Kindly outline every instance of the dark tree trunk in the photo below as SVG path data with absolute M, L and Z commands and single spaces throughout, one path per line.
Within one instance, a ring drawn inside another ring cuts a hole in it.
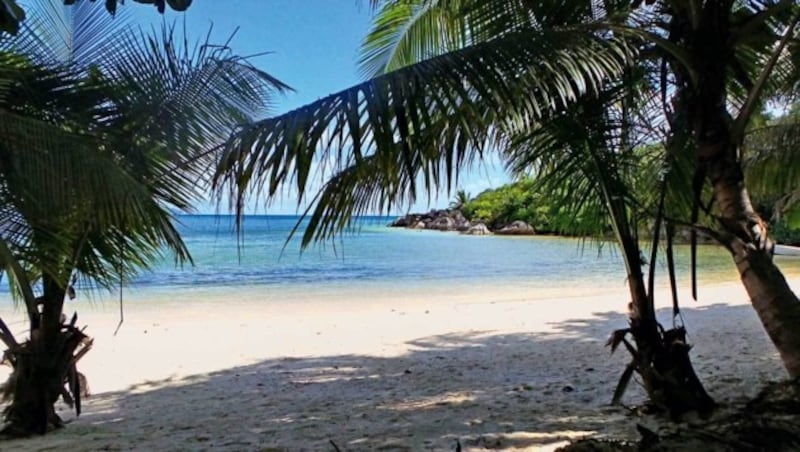
M 76 350 L 87 337 L 72 325 L 63 325 L 61 313 L 66 288 L 50 278 L 44 278 L 43 284 L 44 294 L 40 299 L 42 307 L 41 317 L 36 328 L 31 330 L 30 340 L 9 350 L 13 371 L 4 389 L 11 402 L 4 412 L 6 423 L 4 433 L 13 436 L 25 436 L 36 433 L 43 434 L 51 427 L 61 427 L 61 421 L 55 411 L 54 405 L 64 391 L 64 385 L 70 371 L 74 371 Z
M 730 38 L 732 1 L 705 2 L 700 22 L 692 26 L 687 11 L 673 11 L 673 41 L 685 48 L 695 69 L 695 81 L 680 64 L 674 67 L 679 88 L 677 96 L 689 115 L 689 122 L 696 145 L 698 175 L 711 183 L 715 203 L 719 210 L 720 234 L 724 244 L 730 251 L 745 288 L 765 329 L 781 355 L 784 364 L 791 376 L 800 376 L 800 308 L 800 303 L 772 259 L 772 244 L 765 224 L 753 208 L 744 181 L 740 157 L 741 144 L 733 135 L 733 121 L 727 107 L 727 82 L 729 69 L 734 60 L 734 51 Z
M 724 236 L 743 284 L 766 331 L 776 347 L 789 374 L 793 377 L 800 376 L 800 328 L 800 302 L 789 286 L 784 277 L 772 259 L 772 244 L 765 224 L 755 211 L 750 201 L 738 163 L 727 157 L 735 152 L 735 147 L 721 143 L 705 143 L 701 141 L 699 145 L 700 153 L 704 156 L 709 178 L 714 189 L 714 199 L 719 206 Z M 728 152 L 715 150 L 728 148 Z
M 633 368 L 641 377 L 650 402 L 676 419 L 686 412 L 694 411 L 704 415 L 709 414 L 716 405 L 705 390 L 693 369 L 689 356 L 690 346 L 686 343 L 685 330 L 681 328 L 664 331 L 657 321 L 652 298 L 648 296 L 641 265 L 638 243 L 631 237 L 620 239 L 620 245 L 625 255 L 630 293 L 632 299 L 629 310 L 630 332 L 634 339 L 636 347 L 632 351 L 633 359 L 631 364 Z
M 5 415 L 7 424 L 4 433 L 14 436 L 25 436 L 36 433 L 44 434 L 50 426 L 59 427 L 61 422 L 53 407 L 62 391 L 65 375 L 60 370 L 63 366 L 59 353 L 46 351 L 41 340 L 34 339 L 23 345 L 15 355 L 14 371 L 10 381 L 10 385 L 6 390 L 11 392 L 12 400 L 10 405 L 6 408 Z

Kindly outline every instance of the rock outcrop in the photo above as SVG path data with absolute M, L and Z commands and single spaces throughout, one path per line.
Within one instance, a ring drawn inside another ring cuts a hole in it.
M 389 225 L 392 227 L 403 227 L 415 229 L 426 229 L 444 231 L 465 231 L 470 228 L 471 224 L 458 209 L 444 209 L 442 210 L 432 210 L 425 214 L 409 214 L 398 218 Z
M 487 226 L 483 223 L 478 223 L 473 225 L 465 231 L 463 231 L 463 234 L 470 235 L 491 235 L 492 233 Z
M 416 221 L 413 221 L 415 216 L 409 214 L 409 215 L 398 217 L 388 226 L 393 227 L 412 227 L 416 225 Z
M 457 209 L 435 209 L 423 214 L 414 213 L 399 217 L 388 226 L 395 227 L 402 227 L 412 229 L 419 229 L 445 231 L 458 231 L 468 235 L 491 235 L 492 231 L 487 225 L 481 222 L 473 223 L 466 219 L 462 212 Z M 515 221 L 494 232 L 495 234 L 504 235 L 532 235 L 536 233 L 533 227 L 522 221 Z
M 429 228 L 442 231 L 451 231 L 455 230 L 455 220 L 448 216 L 441 216 L 429 223 Z
M 535 235 L 535 231 L 532 226 L 522 221 L 515 221 L 510 224 L 505 226 L 499 230 L 495 231 L 495 234 L 502 235 Z

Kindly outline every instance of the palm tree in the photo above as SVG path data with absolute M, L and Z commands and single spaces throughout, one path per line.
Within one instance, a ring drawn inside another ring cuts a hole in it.
M 800 159 L 796 151 L 800 128 L 800 117 L 794 105 L 793 111 L 782 117 L 764 121 L 751 129 L 746 137 L 743 155 L 743 163 L 747 184 L 763 203 L 771 204 L 768 209 L 771 222 L 778 224 L 797 207 L 797 203 L 800 198 Z
M 231 141 L 219 167 L 216 185 L 240 215 L 249 189 L 257 186 L 272 197 L 287 183 L 295 184 L 301 197 L 307 196 L 306 188 L 319 162 L 335 162 L 324 187 L 309 199 L 310 222 L 302 244 L 329 237 L 349 225 L 357 215 L 416 200 L 418 181 L 427 193 L 453 182 L 461 169 L 501 143 L 513 142 L 566 115 L 576 117 L 586 103 L 621 85 L 626 97 L 633 95 L 633 82 L 643 79 L 661 113 L 659 123 L 671 170 L 677 172 L 668 184 L 681 183 L 684 190 L 663 195 L 669 203 L 687 193 L 692 207 L 687 215 L 670 218 L 672 224 L 680 222 L 715 236 L 731 253 L 755 308 L 791 376 L 800 375 L 800 331 L 792 327 L 800 318 L 800 303 L 771 259 L 767 230 L 749 202 L 738 155 L 747 123 L 765 96 L 786 91 L 797 77 L 793 67 L 794 30 L 800 11 L 793 1 L 675 1 L 576 1 L 378 0 L 371 2 L 380 9 L 361 64 L 370 80 L 301 108 L 242 128 Z M 630 321 L 648 348 L 657 348 L 650 295 L 630 284 L 635 303 Z M 620 203 L 619 190 L 602 194 L 608 213 L 622 225 L 631 211 Z M 633 246 L 623 244 L 630 276 L 640 274 Z M 574 146 L 561 135 L 552 135 L 549 147 Z M 603 116 L 597 112 L 574 127 L 579 131 Z M 606 171 L 612 163 L 595 157 L 596 171 Z M 620 132 L 610 149 L 633 140 Z M 624 114 L 636 115 L 641 107 L 629 102 Z M 678 206 L 658 210 L 674 216 L 682 213 Z M 630 229 L 615 231 L 619 241 L 634 233 Z M 702 210 L 714 229 L 700 226 Z M 611 172 L 608 184 L 625 183 Z M 553 163 L 573 172 L 581 169 Z
M 6 343 L 14 371 L 4 389 L 11 402 L 5 411 L 7 434 L 24 435 L 61 425 L 53 407 L 67 379 L 79 414 L 80 404 L 75 363 L 85 351 L 86 338 L 75 326 L 76 319 L 63 321 L 64 301 L 78 281 L 89 287 L 110 288 L 170 251 L 178 264 L 192 260 L 173 223 L 173 211 L 189 211 L 208 186 L 207 167 L 233 126 L 246 121 L 266 107 L 269 94 L 287 87 L 230 52 L 228 48 L 207 43 L 183 49 L 172 28 L 164 27 L 160 35 L 148 36 L 131 30 L 123 14 L 112 19 L 101 7 L 85 2 L 70 9 L 51 1 L 30 12 L 18 36 L 0 41 L 0 213 L 0 261 L 25 304 L 30 324 L 30 338 L 20 344 L 0 322 L 0 338 Z
M 460 210 L 465 206 L 471 201 L 471 195 L 464 190 L 461 189 L 457 191 L 455 196 L 453 200 L 450 204 L 450 208 Z
M 500 106 L 500 101 L 516 102 L 517 90 L 543 77 L 564 90 L 561 95 L 579 100 L 581 108 L 600 115 L 618 101 L 620 89 L 607 92 L 606 84 L 593 78 L 607 71 L 625 72 L 621 62 L 627 51 L 623 43 L 586 40 L 575 58 L 584 53 L 589 61 L 597 60 L 597 67 L 585 67 L 576 59 L 563 61 L 565 69 L 575 65 L 586 77 L 587 83 L 596 83 L 595 94 L 609 96 L 601 104 L 572 88 L 552 66 L 542 65 L 523 54 L 520 62 L 529 65 L 531 79 L 522 79 L 519 87 L 504 87 L 493 100 L 497 105 L 482 105 L 473 97 L 483 93 L 465 89 L 463 81 L 457 79 L 446 90 L 437 85 L 432 98 L 425 101 L 434 103 L 434 108 L 414 104 L 408 113 L 400 110 L 396 92 L 383 93 L 387 85 L 392 91 L 400 85 L 391 78 L 405 70 L 380 76 L 349 93 L 347 102 L 360 101 L 357 90 L 363 89 L 363 97 L 384 96 L 398 116 L 398 127 L 421 131 L 429 124 L 433 133 L 443 135 L 409 134 L 407 143 L 395 144 L 391 136 L 375 138 L 378 128 L 388 129 L 380 123 L 380 111 L 367 119 L 374 135 L 364 135 L 364 140 L 376 142 L 373 154 L 366 157 L 355 154 L 349 166 L 333 176 L 320 194 L 303 242 L 332 235 L 349 220 L 352 212 L 372 206 L 370 196 L 377 189 L 379 199 L 401 200 L 406 193 L 413 199 L 417 172 L 423 172 L 426 188 L 449 182 L 463 163 L 481 155 L 485 142 L 494 141 L 494 145 L 514 151 L 509 157 L 525 163 L 518 167 L 518 173 L 540 158 L 532 156 L 519 143 L 533 142 L 523 134 L 534 131 L 526 116 L 532 112 L 515 112 Z M 690 409 L 708 410 L 713 404 L 694 375 L 684 350 L 675 350 L 682 346 L 682 330 L 674 330 L 671 335 L 662 334 L 643 277 L 637 237 L 637 219 L 631 214 L 630 195 L 623 192 L 622 175 L 598 165 L 572 167 L 588 181 L 596 182 L 593 186 L 570 192 L 583 195 L 583 201 L 590 195 L 596 195 L 604 213 L 601 218 L 612 220 L 626 263 L 634 309 L 631 315 L 632 332 L 638 346 L 634 361 L 622 379 L 619 391 L 620 396 L 633 370 L 639 370 L 655 403 L 677 414 Z M 572 136 L 575 149 L 582 150 L 572 156 L 589 159 L 603 159 L 605 164 L 612 164 L 620 145 L 612 146 L 610 137 L 603 133 L 580 137 L 572 134 L 591 118 L 584 115 L 583 120 L 571 125 L 562 138 Z M 555 45 L 573 36 L 556 31 L 556 40 L 547 33 L 535 33 L 525 29 L 525 40 L 538 39 L 541 47 L 550 49 L 555 56 L 561 52 Z M 409 5 L 405 3 L 399 6 L 392 4 L 382 13 L 372 37 L 377 43 L 388 27 L 380 21 Z M 469 130 L 458 129 L 459 116 L 446 109 L 468 109 L 465 115 L 477 123 Z M 365 53 L 365 69 L 373 66 L 384 54 L 379 46 Z M 522 72 L 506 64 L 511 55 L 502 54 L 494 62 L 511 74 Z M 523 38 L 516 37 L 493 47 L 498 53 L 520 43 Z M 447 62 L 442 56 L 427 61 L 435 74 L 440 72 L 436 66 Z M 398 21 L 394 25 L 412 35 L 415 31 L 414 26 Z M 451 146 L 457 148 L 440 163 L 437 149 L 444 148 L 446 154 Z M 351 143 L 358 154 L 358 136 L 343 137 L 346 145 Z M 567 17 L 586 18 L 587 11 L 577 8 Z M 402 55 L 403 39 L 397 38 L 392 51 Z M 509 128 L 493 136 L 488 130 L 498 124 Z M 428 23 L 418 11 L 408 11 L 408 17 Z M 287 115 L 292 121 L 305 120 L 304 111 Z M 559 143 L 550 136 L 547 140 L 538 142 L 537 146 L 551 150 L 553 146 L 543 147 L 541 143 Z M 262 171 L 261 167 L 249 161 L 253 166 L 244 171 Z M 260 139 L 272 134 L 268 132 L 258 138 L 242 135 L 242 139 Z M 550 103 L 554 100 L 544 95 L 539 101 Z M 430 8 L 431 15 L 448 11 Z M 380 65 L 391 68 L 391 61 L 383 61 Z M 367 101 L 365 110 L 371 115 L 370 107 Z M 291 152 L 307 150 L 298 146 Z M 237 196 L 242 192 L 233 189 L 232 195 Z M 511 113 L 510 119 L 498 116 Z M 423 154 L 409 156 L 408 151 Z M 464 52 L 474 52 L 468 45 Z M 576 211 L 581 209 L 581 203 L 576 203 Z M 403 87 L 416 85 L 416 80 Z M 339 102 L 335 95 L 328 99 Z M 600 117 L 601 123 L 609 118 Z
M 602 237 L 607 236 L 609 224 L 624 263 L 631 300 L 629 307 L 629 328 L 615 331 L 609 341 L 613 351 L 623 343 L 633 358 L 623 374 L 614 395 L 614 403 L 619 402 L 634 372 L 640 375 L 652 403 L 675 416 L 691 411 L 709 412 L 715 405 L 696 376 L 689 359 L 685 328 L 673 319 L 673 328 L 665 330 L 658 321 L 654 305 L 655 271 L 660 239 L 666 238 L 666 257 L 672 291 L 673 315 L 679 314 L 672 245 L 675 229 L 673 221 L 690 204 L 682 198 L 681 177 L 687 163 L 680 160 L 679 141 L 663 137 L 663 146 L 642 146 L 642 142 L 650 142 L 659 138 L 658 113 L 652 100 L 658 96 L 640 79 L 634 81 L 631 74 L 626 83 L 611 84 L 596 96 L 580 98 L 560 115 L 541 121 L 527 132 L 518 134 L 508 143 L 503 154 L 511 171 L 518 175 L 537 174 L 537 183 L 534 189 L 542 191 L 556 204 L 585 220 L 573 226 Z M 650 257 L 646 258 L 639 233 L 653 224 Z M 625 339 L 629 334 L 634 338 L 635 347 Z M 652 263 L 646 276 L 644 271 L 648 261 Z M 575 233 L 568 224 L 564 232 Z M 586 226 L 594 226 L 595 230 L 586 230 Z

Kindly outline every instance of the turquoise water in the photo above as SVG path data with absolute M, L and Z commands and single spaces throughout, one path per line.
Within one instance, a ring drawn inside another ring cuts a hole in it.
M 153 272 L 143 274 L 134 284 L 142 287 L 252 285 L 318 285 L 357 284 L 406 281 L 410 284 L 423 283 L 470 281 L 524 280 L 530 283 L 567 281 L 591 274 L 599 280 L 622 277 L 620 258 L 606 249 L 598 255 L 597 249 L 581 251 L 581 242 L 555 238 L 476 237 L 433 231 L 416 231 L 386 227 L 392 218 L 371 217 L 361 220 L 358 230 L 301 251 L 298 237 L 287 243 L 287 236 L 298 220 L 294 216 L 264 216 L 250 217 L 245 220 L 243 244 L 238 248 L 231 216 L 184 216 L 179 218 L 181 230 L 195 261 L 194 267 L 176 268 L 172 262 L 160 263 Z
M 583 286 L 624 284 L 625 278 L 623 263 L 614 244 L 549 236 L 535 237 L 467 236 L 436 231 L 421 231 L 387 227 L 393 218 L 369 217 L 362 219 L 357 230 L 301 251 L 298 236 L 287 243 L 287 237 L 298 221 L 295 216 L 253 216 L 245 219 L 242 245 L 238 247 L 231 216 L 199 216 L 179 216 L 179 227 L 195 260 L 194 267 L 178 268 L 170 261 L 161 263 L 154 271 L 141 276 L 134 284 L 144 287 L 254 285 L 306 286 L 379 283 L 388 281 L 412 284 L 428 284 L 462 282 L 480 283 L 515 282 L 532 286 L 555 287 L 570 283 L 579 283 Z M 730 257 L 719 247 L 704 246 L 699 250 L 701 273 L 712 280 L 735 275 Z M 689 259 L 688 246 L 676 250 L 679 277 L 688 275 Z M 664 274 L 664 265 L 659 261 L 657 270 Z
M 409 285 L 466 284 L 522 284 L 527 287 L 608 286 L 620 287 L 625 281 L 623 264 L 613 244 L 599 244 L 580 240 L 554 237 L 477 237 L 434 231 L 416 231 L 386 227 L 392 218 L 374 217 L 362 219 L 359 230 L 300 252 L 299 236 L 287 243 L 287 236 L 298 220 L 292 216 L 252 216 L 245 219 L 243 241 L 240 247 L 233 229 L 232 216 L 193 215 L 178 217 L 178 226 L 194 258 L 194 266 L 176 267 L 172 259 L 166 259 L 128 284 L 135 291 L 167 291 L 171 288 L 213 289 L 260 286 L 300 290 L 326 287 L 392 284 Z M 701 276 L 712 279 L 736 279 L 730 257 L 720 248 L 703 246 L 700 252 Z M 679 276 L 685 279 L 688 272 L 688 249 L 680 246 L 677 252 Z M 663 264 L 659 264 L 662 282 L 666 281 Z M 8 297 L 8 289 L 3 285 L 1 297 Z

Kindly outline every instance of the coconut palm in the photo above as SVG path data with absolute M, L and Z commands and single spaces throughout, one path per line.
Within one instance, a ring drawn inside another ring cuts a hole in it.
M 451 202 L 449 206 L 453 209 L 459 210 L 468 204 L 471 200 L 471 195 L 463 189 L 457 191 L 455 196 Z
M 321 192 L 303 242 L 326 237 L 345 226 L 352 212 L 375 206 L 369 203 L 376 189 L 380 199 L 402 200 L 403 195 L 413 198 L 416 172 L 424 173 L 424 185 L 429 190 L 457 176 L 457 169 L 466 161 L 480 156 L 486 143 L 492 141 L 501 147 L 520 151 L 525 148 L 516 144 L 524 132 L 531 132 L 533 125 L 530 120 L 549 108 L 546 104 L 558 103 L 563 109 L 578 99 L 583 108 L 592 107 L 601 113 L 618 99 L 620 89 L 615 90 L 616 96 L 612 96 L 605 85 L 593 77 L 615 70 L 624 73 L 624 60 L 628 51 L 625 43 L 612 41 L 580 46 L 588 62 L 595 61 L 596 66 L 586 65 L 582 61 L 566 59 L 561 61 L 564 71 L 576 70 L 594 85 L 592 89 L 596 96 L 609 95 L 609 105 L 599 105 L 579 89 L 561 79 L 561 73 L 535 59 L 523 60 L 528 56 L 523 54 L 520 61 L 528 66 L 528 74 L 513 66 L 505 66 L 509 55 L 501 55 L 495 62 L 503 69 L 508 68 L 508 78 L 520 77 L 518 86 L 503 87 L 492 100 L 498 105 L 481 104 L 481 94 L 489 93 L 470 89 L 458 78 L 448 92 L 436 85 L 430 99 L 437 105 L 429 109 L 423 105 L 413 105 L 408 114 L 395 107 L 398 92 L 383 94 L 398 114 L 399 128 L 408 121 L 407 130 L 419 130 L 422 123 L 427 121 L 434 133 L 445 137 L 410 134 L 407 140 L 429 154 L 408 156 L 407 151 L 415 152 L 417 148 L 410 145 L 394 144 L 388 136 L 383 148 L 374 136 L 366 136 L 365 141 L 375 140 L 374 153 L 366 157 L 355 154 L 349 166 L 333 176 Z M 592 195 L 598 196 L 603 219 L 610 219 L 615 227 L 627 265 L 629 281 L 635 309 L 631 316 L 633 334 L 638 346 L 637 358 L 623 378 L 619 393 L 623 390 L 633 370 L 638 370 L 643 377 L 654 402 L 677 413 L 690 409 L 708 410 L 713 404 L 695 376 L 684 353 L 674 353 L 682 330 L 675 330 L 676 336 L 667 337 L 661 334 L 642 274 L 635 217 L 630 213 L 630 196 L 622 192 L 621 175 L 595 165 L 577 167 L 586 181 L 598 181 L 590 190 L 586 186 L 568 192 L 584 195 L 583 200 L 576 204 L 576 211 Z M 522 32 L 529 39 L 538 39 L 541 48 L 551 49 L 556 56 L 563 51 L 555 47 L 574 35 L 565 32 L 571 29 L 590 31 L 595 25 L 591 10 L 576 8 L 567 17 L 574 17 L 578 22 L 569 24 L 564 29 L 540 33 L 527 24 Z M 550 80 L 555 91 L 560 91 L 560 100 L 545 93 L 537 100 L 535 92 L 531 105 L 537 112 L 500 107 L 501 102 L 516 103 L 519 97 L 539 83 L 539 78 Z M 574 156 L 603 159 L 610 165 L 620 146 L 612 147 L 606 134 L 574 138 L 583 140 L 583 144 L 574 143 L 577 149 L 591 148 L 599 152 L 605 148 L 609 151 L 594 155 L 577 152 Z M 365 97 L 386 87 L 380 83 L 386 79 L 391 90 L 399 85 L 391 76 L 405 71 L 401 69 L 360 86 Z M 371 39 L 380 43 L 389 26 L 381 21 L 409 4 L 389 5 L 379 19 Z M 384 61 L 379 47 L 365 52 L 364 67 L 369 69 L 376 65 L 389 69 L 394 61 L 390 58 Z M 460 108 L 468 108 L 466 115 L 477 124 L 466 131 L 449 122 Z M 522 40 L 518 36 L 491 47 L 499 52 Z M 397 44 L 390 50 L 398 55 L 408 53 L 402 48 L 403 39 L 396 37 Z M 448 153 L 451 146 L 457 148 L 439 164 L 438 148 L 445 148 Z M 402 20 L 392 24 L 412 35 L 415 31 L 413 23 L 407 28 Z M 379 109 L 376 115 L 367 119 L 374 128 L 382 127 Z M 515 154 L 518 162 L 538 159 L 525 152 Z M 433 69 L 447 61 L 442 55 L 429 60 Z M 420 18 L 419 11 L 409 10 L 406 18 Z M 576 125 L 572 124 L 561 138 L 574 134 Z M 358 137 L 348 137 L 358 153 Z M 431 8 L 428 12 L 445 14 L 448 10 Z M 488 130 L 498 124 L 504 127 L 493 134 Z M 247 162 L 256 173 L 261 170 L 258 164 Z M 521 13 L 521 9 L 508 12 L 511 16 Z M 291 120 L 304 119 L 300 112 Z M 679 363 L 670 356 L 683 356 Z M 371 115 L 369 103 L 365 101 L 367 112 Z M 438 109 L 451 109 L 442 114 Z M 432 119 L 419 119 L 426 114 Z M 468 66 L 468 75 L 475 72 Z M 451 43 L 460 38 L 451 37 Z M 306 151 L 299 147 L 292 150 Z M 524 172 L 524 165 L 517 169 Z M 601 117 L 601 123 L 609 118 Z
M 202 196 L 208 184 L 207 167 L 233 126 L 246 121 L 266 107 L 269 94 L 287 87 L 234 54 L 226 47 L 202 43 L 193 48 L 184 48 L 173 28 L 164 27 L 159 35 L 147 36 L 131 29 L 123 14 L 112 19 L 100 6 L 86 2 L 68 9 L 59 2 L 49 2 L 32 9 L 17 37 L 0 40 L 0 215 L 0 262 L 23 300 L 30 323 L 30 339 L 21 343 L 0 325 L 14 370 L 4 390 L 11 401 L 5 412 L 8 434 L 30 434 L 61 424 L 53 408 L 68 379 L 78 413 L 80 399 L 75 363 L 85 351 L 86 339 L 74 323 L 63 321 L 64 300 L 78 286 L 109 288 L 129 278 L 168 252 L 180 263 L 192 260 L 174 225 L 172 211 L 188 211 Z
M 302 198 L 314 176 L 326 182 L 309 200 L 310 222 L 302 243 L 327 238 L 351 224 L 355 216 L 417 199 L 419 186 L 429 194 L 441 186 L 448 189 L 463 166 L 478 160 L 495 145 L 513 142 L 566 115 L 586 119 L 572 124 L 577 133 L 603 116 L 600 108 L 588 119 L 579 109 L 621 83 L 630 97 L 634 80 L 643 80 L 662 113 L 654 128 L 660 131 L 671 162 L 684 162 L 688 154 L 690 166 L 668 165 L 677 175 L 669 183 L 681 182 L 693 206 L 687 215 L 677 208 L 659 209 L 692 226 L 694 238 L 703 214 L 714 223 L 710 232 L 731 252 L 753 304 L 791 375 L 800 375 L 800 331 L 790 326 L 800 320 L 800 304 L 771 258 L 771 245 L 766 229 L 750 203 L 741 170 L 739 152 L 747 124 L 765 96 L 788 90 L 797 76 L 790 53 L 795 50 L 794 30 L 800 10 L 792 1 L 612 1 L 579 1 L 375 0 L 379 12 L 366 44 L 361 66 L 370 80 L 288 113 L 245 126 L 230 142 L 219 168 L 217 187 L 225 192 L 238 214 L 250 189 L 259 188 L 271 197 L 292 182 Z M 647 325 L 639 336 L 656 348 L 650 307 L 633 305 L 632 326 Z M 630 207 L 623 205 L 606 210 L 622 224 L 629 224 Z M 549 149 L 574 145 L 563 135 L 549 135 Z M 603 203 L 623 202 L 619 190 L 602 194 Z M 615 162 L 592 157 L 600 173 Z M 629 255 L 628 272 L 635 275 L 638 256 Z M 569 174 L 582 168 L 554 162 Z M 607 184 L 624 183 L 610 172 Z M 620 149 L 621 134 L 611 144 L 610 150 Z M 666 199 L 672 204 L 682 192 L 671 192 Z M 640 107 L 630 102 L 627 114 L 634 114 Z M 620 239 L 633 231 L 615 231 Z M 633 287 L 638 299 L 648 295 Z
M 535 189 L 544 193 L 565 210 L 581 216 L 581 232 L 606 237 L 610 230 L 620 251 L 625 268 L 630 295 L 629 316 L 630 327 L 615 331 L 609 341 L 613 351 L 623 343 L 632 355 L 631 362 L 623 373 L 614 395 L 613 402 L 619 402 L 634 372 L 639 374 L 652 403 L 676 417 L 687 411 L 709 412 L 715 405 L 695 374 L 689 359 L 685 328 L 680 324 L 679 309 L 675 279 L 672 243 L 675 233 L 675 220 L 690 206 L 682 182 L 687 167 L 684 144 L 676 137 L 663 137 L 653 125 L 659 122 L 654 100 L 658 95 L 639 79 L 637 84 L 630 73 L 627 82 L 612 84 L 596 96 L 580 98 L 560 115 L 542 121 L 527 132 L 518 134 L 508 143 L 503 154 L 512 173 L 519 175 L 536 174 L 538 183 Z M 656 262 L 661 238 L 666 237 L 666 257 L 672 291 L 673 329 L 664 329 L 657 319 L 654 295 Z M 649 258 L 645 258 L 640 231 L 653 224 L 652 241 Z M 641 142 L 650 142 L 663 139 L 662 146 L 643 146 Z M 636 345 L 629 343 L 626 338 L 630 333 Z M 575 232 L 567 225 L 565 232 Z M 652 263 L 646 275 L 647 262 Z
M 244 188 L 261 183 L 268 196 L 276 195 L 286 183 L 295 184 L 301 198 L 306 197 L 307 184 L 316 177 L 326 183 L 312 200 L 336 195 L 347 211 L 325 214 L 327 202 L 313 203 L 312 219 L 325 221 L 307 230 L 303 243 L 327 237 L 352 220 L 353 216 L 398 204 L 413 203 L 420 194 L 431 193 L 440 186 L 450 190 L 463 166 L 481 158 L 492 139 L 506 128 L 524 130 L 531 121 L 587 92 L 598 92 L 605 80 L 623 74 L 632 49 L 623 38 L 596 36 L 597 23 L 591 19 L 591 11 L 571 1 L 570 22 L 561 27 L 547 29 L 520 24 L 518 31 L 480 45 L 468 45 L 383 75 L 283 115 L 260 121 L 242 128 L 231 140 L 219 168 L 217 187 L 228 194 L 235 211 L 241 212 L 249 192 Z M 516 2 L 503 2 L 511 11 L 496 4 L 475 2 L 473 15 L 481 17 L 492 4 L 506 14 L 494 21 L 479 24 L 483 28 L 463 34 L 474 40 L 506 21 L 521 20 Z M 363 172 L 364 184 L 381 190 L 334 193 L 342 177 Z M 444 14 L 455 2 L 443 1 L 423 10 Z M 398 6 L 428 3 L 401 1 Z M 410 12 L 407 18 L 424 17 Z M 448 45 L 459 37 L 447 37 Z
M 800 137 L 800 120 L 795 107 L 792 112 L 783 117 L 766 121 L 752 128 L 745 140 L 745 148 L 743 154 L 743 164 L 748 185 L 762 201 L 771 204 L 771 222 L 780 223 L 785 217 L 793 217 L 800 197 L 800 158 L 795 151 Z

